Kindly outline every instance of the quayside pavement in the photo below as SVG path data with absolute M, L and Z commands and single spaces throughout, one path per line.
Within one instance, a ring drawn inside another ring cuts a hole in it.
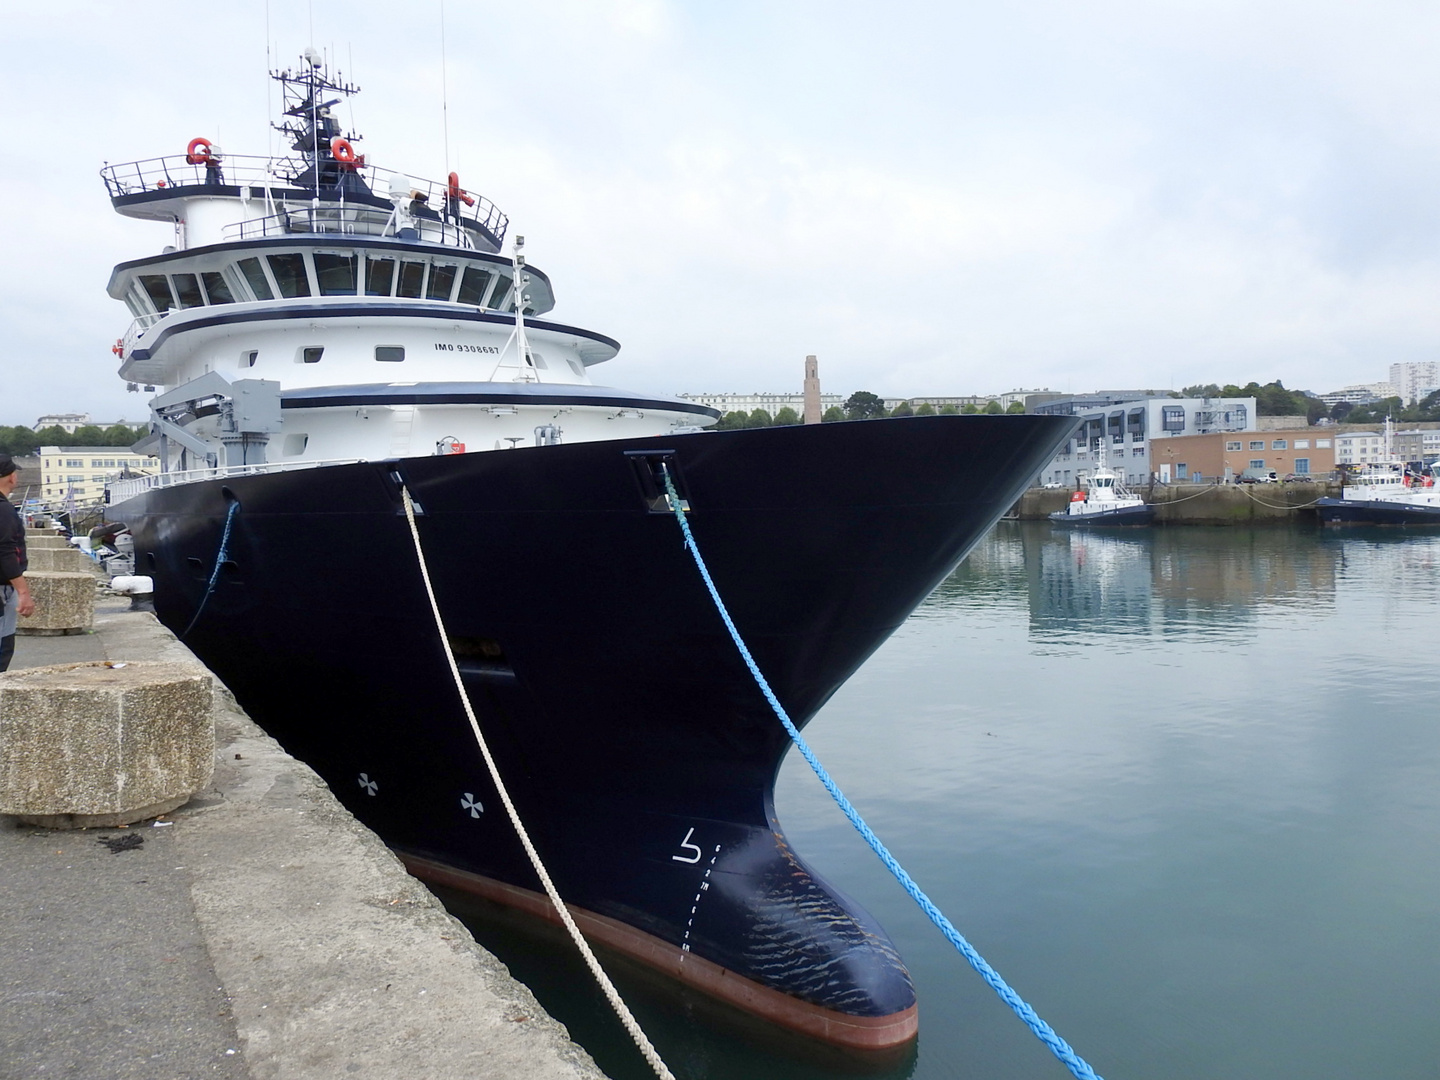
M 312 771 L 288 756 L 245 716 L 217 683 L 217 761 L 212 788 L 154 824 L 66 831 L 34 828 L 0 816 L 0 1080 L 189 1080 L 216 1077 L 240 1080 L 604 1078 L 589 1057 L 537 1003 L 335 799 Z M 98 600 L 93 634 L 19 638 L 13 669 L 84 661 L 198 660 L 148 613 L 128 611 L 129 600 Z

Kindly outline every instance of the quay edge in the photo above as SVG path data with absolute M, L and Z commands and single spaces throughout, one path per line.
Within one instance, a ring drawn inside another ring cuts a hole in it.
M 525 1076 L 557 1080 L 603 1080 L 603 1074 L 535 1000 L 333 795 L 308 767 L 288 756 L 238 709 L 217 680 L 217 755 L 213 787 L 164 819 L 172 824 L 58 834 L 0 819 L 0 858 L 9 879 L 0 888 L 8 912 L 0 950 L 0 1039 L 9 1063 L 37 1073 L 74 1067 L 87 1075 L 192 1075 L 340 1080 L 357 1074 L 464 1079 Z M 23 639 L 13 668 L 94 659 L 197 661 L 152 615 L 101 601 L 93 635 Z M 135 844 L 112 855 L 98 841 L 116 837 Z M 67 884 L 78 870 L 86 877 L 83 890 Z
M 1327 482 L 1235 485 L 1173 483 L 1134 488 L 1147 502 L 1157 506 L 1154 525 L 1258 525 L 1317 524 L 1314 502 L 1324 496 L 1339 497 L 1340 484 Z M 1063 510 L 1071 497 L 1070 489 L 1031 488 L 1024 493 L 1007 516 L 1024 520 L 1046 520 L 1051 513 Z

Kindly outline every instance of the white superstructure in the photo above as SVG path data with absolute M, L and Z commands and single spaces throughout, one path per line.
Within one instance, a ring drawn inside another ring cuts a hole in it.
M 285 131 L 296 154 L 279 160 L 225 155 L 206 139 L 193 139 L 183 155 L 107 167 L 103 174 L 118 213 L 168 223 L 171 241 L 160 254 L 116 266 L 108 292 L 128 306 L 134 321 L 115 346 L 123 379 L 153 392 L 148 449 L 165 473 L 283 467 L 338 460 L 379 459 L 693 431 L 716 421 L 714 410 L 692 403 L 613 390 L 593 384 L 589 369 L 617 355 L 619 343 L 601 334 L 549 320 L 555 297 L 548 276 L 526 262 L 523 237 L 514 237 L 510 256 L 500 254 L 509 222 L 492 203 L 465 190 L 454 173 L 441 185 L 369 166 L 331 114 L 332 96 L 356 92 L 308 56 L 300 70 L 274 73 L 285 93 Z

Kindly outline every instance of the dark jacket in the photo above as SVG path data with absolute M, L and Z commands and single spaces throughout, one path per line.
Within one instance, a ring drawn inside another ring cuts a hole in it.
M 23 575 L 28 568 L 24 536 L 24 526 L 18 511 L 8 499 L 0 498 L 0 583 L 7 583 Z

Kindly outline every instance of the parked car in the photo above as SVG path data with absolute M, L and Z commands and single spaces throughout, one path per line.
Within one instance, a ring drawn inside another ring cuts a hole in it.
M 1291 473 L 1286 476 L 1285 480 L 1288 482 L 1312 482 L 1317 478 L 1310 474 Z

